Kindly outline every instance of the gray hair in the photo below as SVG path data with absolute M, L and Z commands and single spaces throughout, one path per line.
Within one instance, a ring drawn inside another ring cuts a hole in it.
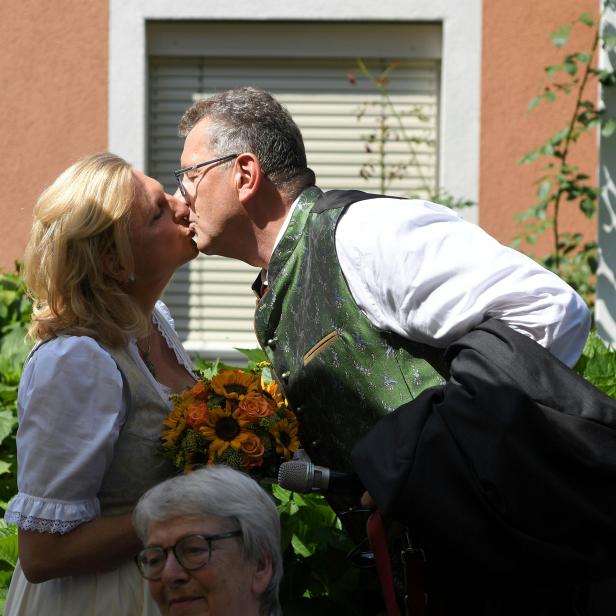
M 232 528 L 239 526 L 242 533 L 243 554 L 250 562 L 256 562 L 269 555 L 272 562 L 272 578 L 262 597 L 262 614 L 277 616 L 281 614 L 278 593 L 283 571 L 279 517 L 275 506 L 269 495 L 250 476 L 223 465 L 216 465 L 194 471 L 188 474 L 171 478 L 153 487 L 141 497 L 133 513 L 133 523 L 142 542 L 146 543 L 149 525 L 153 521 L 167 521 L 176 517 L 208 515 L 223 519 Z
M 214 155 L 220 156 L 233 153 L 250 152 L 256 156 L 263 171 L 278 189 L 297 193 L 316 182 L 314 174 L 308 167 L 301 131 L 287 110 L 269 92 L 251 87 L 242 87 L 225 91 L 194 103 L 184 114 L 179 125 L 180 136 L 186 137 L 198 122 L 206 118 L 211 121 L 209 133 L 209 143 Z

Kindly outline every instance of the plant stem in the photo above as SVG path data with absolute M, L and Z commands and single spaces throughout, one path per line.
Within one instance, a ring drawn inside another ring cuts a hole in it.
M 562 176 L 567 166 L 567 157 L 569 153 L 569 148 L 572 141 L 572 137 L 580 110 L 580 106 L 583 94 L 590 74 L 590 70 L 599 40 L 599 35 L 600 21 L 598 21 L 593 42 L 590 58 L 585 65 L 585 70 L 578 91 L 574 109 L 565 140 L 563 152 L 560 165 L 560 172 Z M 555 269 L 560 274 L 559 226 L 558 221 L 561 199 L 564 190 L 559 189 L 554 203 L 553 230 L 553 235 L 555 247 Z

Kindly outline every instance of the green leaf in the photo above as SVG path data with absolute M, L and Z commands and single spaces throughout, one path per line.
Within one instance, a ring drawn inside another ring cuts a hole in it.
M 17 425 L 17 419 L 12 411 L 2 410 L 0 412 L 0 444 L 12 433 L 14 429 Z
M 602 124 L 601 133 L 603 137 L 607 138 L 611 137 L 616 129 L 616 119 L 612 117 L 608 117 Z
M 564 62 L 563 67 L 565 71 L 569 74 L 573 76 L 577 74 L 578 68 L 576 63 L 572 60 L 568 60 Z
M 541 96 L 535 96 L 534 98 L 529 101 L 528 106 L 529 111 L 531 111 L 535 109 L 539 104 L 541 102 L 542 98 Z
M 550 180 L 546 180 L 540 183 L 536 194 L 540 201 L 544 201 L 549 195 L 552 188 L 552 184 Z
M 594 21 L 592 16 L 590 13 L 586 12 L 582 14 L 581 14 L 579 18 L 578 18 L 580 22 L 590 27 L 594 25 Z
M 602 38 L 603 42 L 603 46 L 606 50 L 610 50 L 616 47 L 616 34 L 612 33 L 608 33 L 610 34 L 603 34 Z
M 549 102 L 552 102 L 556 100 L 556 95 L 552 90 L 548 90 L 544 93 L 543 97 Z
M 590 382 L 611 397 L 616 397 L 616 379 L 614 376 L 616 373 L 616 351 L 610 346 L 605 344 L 594 329 L 590 335 L 585 346 L 582 356 L 576 365 L 575 370 Z
M 234 349 L 238 351 L 245 356 L 251 361 L 256 363 L 267 360 L 267 357 L 262 349 L 258 348 L 249 349 L 239 348 Z
M 584 198 L 580 203 L 580 208 L 581 210 L 587 218 L 592 218 L 595 213 L 595 201 L 589 198 Z
M 577 60 L 583 63 L 588 63 L 590 62 L 592 58 L 592 54 L 584 52 L 577 52 L 574 56 Z
M 561 48 L 567 42 L 572 25 L 570 24 L 566 24 L 561 26 L 554 32 L 550 36 L 553 43 L 556 47 Z
M 0 342 L 0 352 L 4 358 L 8 358 L 12 361 L 21 365 L 25 360 L 32 347 L 30 343 L 26 341 L 26 331 L 24 326 L 20 323 L 13 323 L 5 328 L 5 333 Z
M 13 568 L 16 566 L 18 555 L 18 544 L 17 527 L 12 525 L 7 525 L 3 520 L 0 529 L 0 560 L 8 564 Z

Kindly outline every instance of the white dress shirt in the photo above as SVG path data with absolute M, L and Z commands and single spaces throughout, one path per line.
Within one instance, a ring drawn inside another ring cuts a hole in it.
M 498 318 L 515 330 L 532 338 L 569 366 L 575 364 L 583 349 L 590 327 L 590 313 L 580 296 L 566 283 L 525 255 L 501 244 L 476 225 L 465 221 L 448 207 L 426 201 L 382 198 L 358 202 L 349 207 L 339 220 L 335 237 L 338 259 L 351 293 L 360 309 L 378 329 L 394 332 L 411 340 L 443 348 L 486 319 L 492 317 Z M 277 245 L 287 227 L 296 204 L 294 202 L 276 241 Z

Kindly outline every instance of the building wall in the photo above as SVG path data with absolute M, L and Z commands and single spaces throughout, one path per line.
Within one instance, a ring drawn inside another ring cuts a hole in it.
M 2 136 L 3 150 L 0 165 L 0 219 L 2 223 L 0 234 L 0 271 L 12 270 L 15 259 L 21 258 L 29 233 L 33 203 L 44 187 L 67 166 L 83 154 L 107 149 L 108 0 L 62 0 L 58 2 L 42 2 L 35 0 L 1 0 L 0 5 L 0 38 L 3 52 L 0 56 L 0 79 L 3 91 L 0 97 L 0 132 Z
M 111 0 L 64 0 L 60 3 L 41 3 L 34 0 L 3 0 L 0 4 L 0 34 L 5 52 L 0 55 L 0 73 L 4 92 L 0 100 L 0 129 L 5 147 L 0 166 L 0 179 L 3 190 L 0 200 L 0 216 L 5 223 L 0 238 L 0 269 L 12 269 L 14 260 L 22 256 L 31 221 L 32 206 L 38 194 L 61 170 L 81 155 L 108 148 L 109 7 Z M 558 25 L 575 18 L 584 10 L 597 11 L 598 0 L 529 0 L 513 3 L 483 0 L 480 180 L 479 188 L 480 224 L 501 241 L 509 242 L 519 229 L 513 221 L 513 213 L 527 208 L 534 200 L 534 181 L 540 173 L 538 165 L 519 167 L 515 161 L 559 127 L 571 104 L 544 106 L 532 113 L 527 113 L 527 103 L 537 91 L 545 66 L 561 57 L 549 41 L 549 33 Z M 591 173 L 595 174 L 597 155 L 595 137 L 590 137 L 577 147 L 578 158 Z M 571 224 L 594 236 L 596 224 L 576 216 Z M 115 3 L 119 10 L 128 15 L 133 9 L 131 3 Z M 573 44 L 570 49 L 580 50 L 583 46 Z
M 513 222 L 513 215 L 535 204 L 536 180 L 541 174 L 542 164 L 518 165 L 517 161 L 525 154 L 541 144 L 557 130 L 563 128 L 575 105 L 574 95 L 564 96 L 553 103 L 542 104 L 532 112 L 528 111 L 528 103 L 540 90 L 546 65 L 559 63 L 565 51 L 577 52 L 591 48 L 593 30 L 583 25 L 575 27 L 568 45 L 560 51 L 554 47 L 548 35 L 559 26 L 575 20 L 585 11 L 597 14 L 599 0 L 554 0 L 506 2 L 483 0 L 482 93 L 480 159 L 479 222 L 482 227 L 507 244 L 521 229 L 519 223 Z M 574 147 L 573 163 L 578 164 L 596 180 L 597 160 L 597 138 L 595 133 L 584 137 Z M 596 220 L 590 221 L 566 203 L 563 209 L 563 230 L 581 230 L 590 238 L 596 237 Z M 538 248 L 545 250 L 545 240 Z

